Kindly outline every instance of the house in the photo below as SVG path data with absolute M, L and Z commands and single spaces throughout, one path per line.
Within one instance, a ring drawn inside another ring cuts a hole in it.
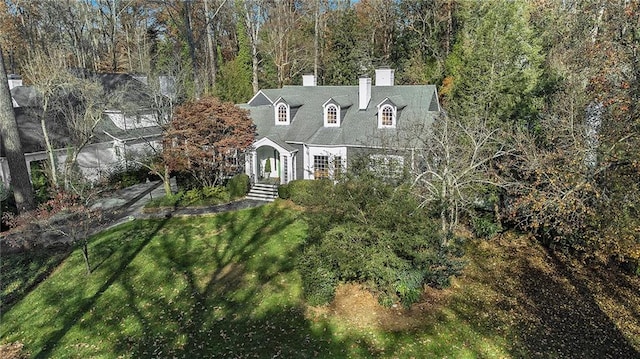
M 410 134 L 416 126 L 429 126 L 439 114 L 440 110 L 436 87 L 432 85 L 394 85 L 394 69 L 376 69 L 375 86 L 370 78 L 359 78 L 359 86 L 316 86 L 314 75 L 303 75 L 303 86 L 285 86 L 279 89 L 264 89 L 259 91 L 242 107 L 248 110 L 257 128 L 257 137 L 252 150 L 246 160 L 245 170 L 254 183 L 267 179 L 283 184 L 295 179 L 335 178 L 346 169 L 349 161 L 365 155 L 378 166 L 402 168 L 410 164 L 411 149 L 418 145 Z
M 164 95 L 155 96 L 143 79 L 137 79 L 127 74 L 96 74 L 92 76 L 103 86 L 108 105 L 103 112 L 103 118 L 95 129 L 92 141 L 82 149 L 77 159 L 78 167 L 88 180 L 95 181 L 115 170 L 127 166 L 131 160 L 150 152 L 161 145 L 162 126 L 164 120 L 157 110 L 159 101 L 164 101 L 169 98 Z M 48 159 L 43 138 L 43 133 L 38 114 L 42 112 L 39 95 L 34 87 L 22 86 L 22 82 L 15 76 L 10 76 L 9 81 L 17 124 L 28 170 L 32 162 L 44 161 Z M 47 123 L 47 128 L 59 166 L 67 159 L 70 140 L 68 130 L 52 117 Z M 10 175 L 5 154 L 0 152 L 0 179 L 5 183 L 9 183 Z

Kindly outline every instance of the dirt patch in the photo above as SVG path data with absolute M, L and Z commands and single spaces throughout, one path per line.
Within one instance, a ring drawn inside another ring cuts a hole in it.
M 407 309 L 398 304 L 388 308 L 381 306 L 374 295 L 361 285 L 353 284 L 345 284 L 338 287 L 333 301 L 328 305 L 309 309 L 313 317 L 334 317 L 354 327 L 361 328 L 376 328 L 388 331 L 405 331 L 421 327 L 427 321 L 432 319 L 431 314 L 437 311 L 441 306 L 445 304 L 450 296 L 451 291 L 426 288 L 421 301 Z
M 23 350 L 23 344 L 19 342 L 9 343 L 11 344 L 0 345 L 0 358 L 7 359 L 25 359 L 29 357 Z

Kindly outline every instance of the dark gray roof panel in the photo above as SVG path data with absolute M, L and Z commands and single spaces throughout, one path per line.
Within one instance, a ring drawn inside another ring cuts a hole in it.
M 257 127 L 258 138 L 275 136 L 289 143 L 302 143 L 332 146 L 344 145 L 369 147 L 383 145 L 383 138 L 397 137 L 398 133 L 420 123 L 432 123 L 438 112 L 435 86 L 431 85 L 414 86 L 400 85 L 400 86 L 371 87 L 371 99 L 366 110 L 358 110 L 358 86 L 286 86 L 280 89 L 269 89 L 261 90 L 262 94 L 271 99 L 301 99 L 302 105 L 291 113 L 291 125 L 276 125 L 273 107 L 269 104 L 259 104 L 256 100 L 259 96 L 254 97 L 252 103 L 242 106 L 250 111 L 251 116 Z M 377 129 L 377 105 L 387 99 L 391 100 L 398 108 L 397 129 Z M 324 127 L 322 106 L 331 99 L 340 104 L 342 117 L 340 127 Z

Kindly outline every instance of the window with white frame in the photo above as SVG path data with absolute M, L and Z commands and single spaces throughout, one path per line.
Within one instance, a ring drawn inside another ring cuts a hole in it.
M 379 128 L 391 128 L 396 126 L 396 109 L 392 106 L 387 104 L 382 106 L 379 111 Z
M 285 125 L 289 124 L 289 108 L 285 103 L 281 103 L 276 106 L 276 124 L 279 125 Z
M 326 106 L 325 111 L 325 125 L 328 126 L 339 126 L 339 111 L 337 106 L 333 104 L 331 104 Z
M 329 178 L 329 156 L 323 155 L 317 155 L 313 157 L 314 179 L 325 179 Z

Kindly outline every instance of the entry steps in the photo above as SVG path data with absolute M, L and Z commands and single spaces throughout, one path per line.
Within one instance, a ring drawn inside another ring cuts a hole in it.
M 277 191 L 278 186 L 276 185 L 269 184 L 255 183 L 250 190 L 246 197 L 248 199 L 256 200 L 273 202 L 278 196 L 278 189 Z

